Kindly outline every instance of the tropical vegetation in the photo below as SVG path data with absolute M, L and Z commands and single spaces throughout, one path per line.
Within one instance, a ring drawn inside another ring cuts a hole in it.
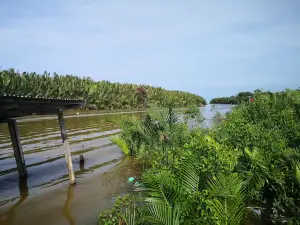
M 241 104 L 241 103 L 249 101 L 249 98 L 253 96 L 253 93 L 249 92 L 241 92 L 236 95 L 237 96 L 224 97 L 220 97 L 211 99 L 210 104 Z
M 155 87 L 147 85 L 141 85 L 122 83 L 114 83 L 107 81 L 95 81 L 88 77 L 80 77 L 69 75 L 60 75 L 56 73 L 52 74 L 45 72 L 42 74 L 22 72 L 22 73 L 17 72 L 13 69 L 0 71 L 0 96 L 5 95 L 14 95 L 31 97 L 58 98 L 76 99 L 80 98 L 85 100 L 86 104 L 85 108 L 92 109 L 114 109 L 137 108 L 145 107 L 149 104 L 154 104 L 160 106 L 186 107 L 190 105 L 198 105 L 198 106 L 206 104 L 205 100 L 200 96 L 186 92 L 178 91 L 170 91 L 159 87 Z
M 142 118 L 125 117 L 115 122 L 120 125 L 122 132 L 113 140 L 128 154 L 133 156 L 143 170 L 143 174 L 135 184 L 134 193 L 119 197 L 112 210 L 102 212 L 99 216 L 99 224 L 163 224 L 167 225 L 189 224 L 225 225 L 254 224 L 300 224 L 300 95 L 298 91 L 288 90 L 281 94 L 268 95 L 259 93 L 254 94 L 255 101 L 240 104 L 234 108 L 230 114 L 216 116 L 215 124 L 211 128 L 205 129 L 198 126 L 187 126 L 192 121 L 199 124 L 203 121 L 199 112 L 192 108 L 186 116 L 177 115 L 172 108 L 165 108 L 155 111 L 148 111 Z

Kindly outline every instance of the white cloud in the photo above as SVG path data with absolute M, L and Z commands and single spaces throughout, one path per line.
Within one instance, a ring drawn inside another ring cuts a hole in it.
M 46 13 L 40 13 L 34 16 L 38 8 L 34 8 L 35 4 L 29 5 L 22 16 L 10 20 L 6 18 L 8 22 L 0 27 L 0 44 L 1 52 L 0 61 L 4 63 L 3 67 L 14 66 L 22 70 L 24 69 L 41 71 L 45 69 L 66 73 L 74 73 L 80 75 L 91 75 L 98 79 L 107 79 L 116 81 L 145 82 L 179 89 L 180 85 L 186 87 L 193 87 L 197 85 L 205 87 L 232 87 L 243 86 L 258 83 L 268 83 L 271 78 L 266 75 L 259 77 L 254 82 L 251 78 L 251 70 L 245 60 L 254 59 L 263 55 L 275 54 L 286 49 L 300 47 L 300 19 L 294 13 L 299 5 L 296 1 L 247 1 L 223 1 L 219 2 L 197 1 L 118 1 L 74 0 L 72 1 L 54 1 L 52 8 L 48 6 L 51 10 L 43 9 Z M 195 83 L 192 79 L 206 80 L 206 84 L 202 82 Z M 294 65 L 297 71 L 300 66 Z

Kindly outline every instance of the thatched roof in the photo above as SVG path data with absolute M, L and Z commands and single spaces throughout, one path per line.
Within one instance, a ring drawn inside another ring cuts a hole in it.
M 78 99 L 55 98 L 33 97 L 22 96 L 12 95 L 0 95 L 0 123 L 5 122 L 9 119 L 13 118 L 26 116 L 33 115 L 43 115 L 56 114 L 59 109 L 63 110 L 80 108 L 85 102 L 85 101 Z

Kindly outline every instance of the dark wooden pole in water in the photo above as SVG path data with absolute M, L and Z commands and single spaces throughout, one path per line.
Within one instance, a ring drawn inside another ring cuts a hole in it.
M 23 153 L 21 144 L 20 139 L 19 130 L 15 119 L 12 119 L 8 120 L 8 126 L 14 151 L 14 155 L 16 162 L 18 171 L 20 178 L 27 178 L 27 176 L 28 176 Z
M 75 184 L 76 182 L 74 174 L 72 161 L 71 156 L 70 148 L 69 143 L 67 138 L 67 134 L 66 130 L 65 121 L 63 116 L 63 112 L 64 111 L 60 110 L 58 112 L 58 119 L 60 127 L 61 135 L 63 143 L 63 145 L 65 152 L 65 156 L 67 164 L 70 181 L 70 184 Z

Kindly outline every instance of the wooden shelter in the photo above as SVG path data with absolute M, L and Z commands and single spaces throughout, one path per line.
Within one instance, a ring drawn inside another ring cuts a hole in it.
M 0 123 L 8 123 L 9 132 L 10 134 L 14 152 L 14 156 L 17 164 L 18 173 L 21 178 L 26 178 L 28 176 L 20 139 L 20 136 L 16 121 L 16 118 L 21 117 L 33 115 L 45 115 L 56 114 L 58 117 L 63 145 L 65 152 L 66 160 L 71 184 L 76 183 L 74 175 L 70 149 L 65 125 L 65 121 L 63 115 L 64 110 L 80 108 L 85 102 L 83 100 L 75 99 L 49 98 L 37 97 L 35 98 L 23 96 L 9 95 L 4 95 L 0 97 Z

